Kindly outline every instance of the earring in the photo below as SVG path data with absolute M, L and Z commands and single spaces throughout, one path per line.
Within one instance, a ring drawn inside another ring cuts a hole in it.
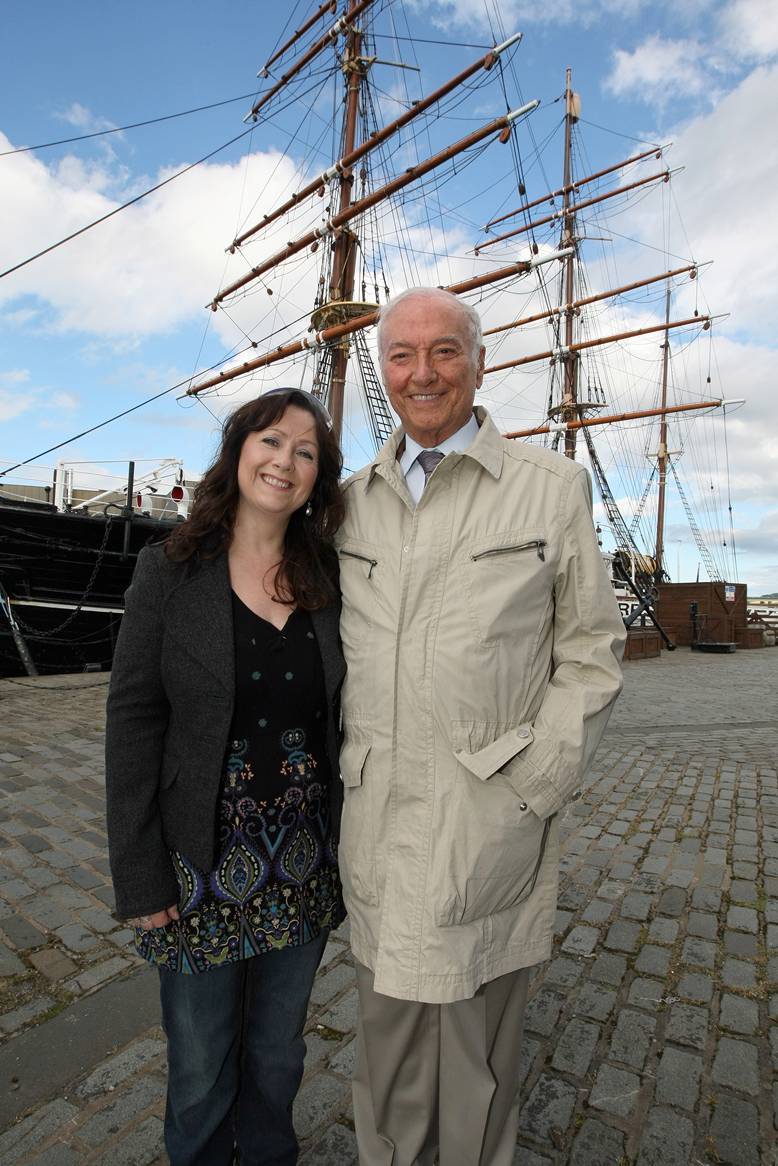
M 313 513 L 313 506 L 310 500 L 309 500 L 306 505 L 304 510 L 304 514 L 306 518 L 310 518 Z

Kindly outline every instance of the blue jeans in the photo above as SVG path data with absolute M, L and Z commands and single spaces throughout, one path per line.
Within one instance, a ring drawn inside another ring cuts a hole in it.
M 236 1145 L 241 1166 L 296 1166 L 299 1147 L 292 1123 L 292 1105 L 302 1079 L 305 1050 L 303 1032 L 312 984 L 329 934 L 326 928 L 319 937 L 301 946 L 285 948 L 196 974 L 182 974 L 159 969 L 163 1025 L 168 1039 L 168 1088 L 165 1121 L 165 1143 L 172 1166 L 231 1166 Z

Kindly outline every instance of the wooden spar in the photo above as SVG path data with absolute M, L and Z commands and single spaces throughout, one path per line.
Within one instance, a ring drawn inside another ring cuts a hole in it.
M 530 316 L 520 318 L 509 323 L 499 325 L 483 331 L 483 336 L 493 335 L 519 327 L 545 320 L 562 314 L 571 308 L 575 310 L 599 301 L 632 291 L 645 286 L 683 274 L 692 273 L 691 278 L 695 278 L 699 265 L 693 264 L 663 273 L 613 289 L 592 295 L 575 301 L 571 304 L 552 308 Z
M 538 427 L 504 433 L 503 437 L 510 439 L 515 439 L 571 429 L 577 429 L 616 422 L 653 417 L 663 413 L 675 413 L 706 408 L 717 408 L 722 406 L 723 400 L 716 400 L 665 407 L 664 410 L 658 409 L 629 412 L 618 414 L 573 420 L 569 422 L 551 422 Z
M 581 187 L 609 174 L 651 156 L 655 156 L 659 161 L 665 147 L 656 147 L 652 149 L 636 155 L 582 178 L 561 187 L 527 203 L 490 221 L 485 225 L 484 230 L 488 230 L 492 227 L 508 219 L 523 213 L 532 208 L 562 196 L 566 193 L 577 192 Z
M 269 77 L 269 69 L 281 57 L 308 31 L 314 26 L 320 18 L 328 12 L 335 13 L 337 8 L 337 0 L 325 0 L 318 10 L 294 33 L 292 37 L 273 54 L 267 61 L 258 76 L 265 78 Z
M 503 52 L 521 39 L 521 34 L 517 34 L 501 45 L 497 46 L 428 96 L 415 103 L 411 108 L 377 132 L 359 146 L 345 154 L 330 168 L 293 195 L 282 205 L 264 217 L 261 221 L 237 236 L 228 249 L 231 253 L 256 233 L 278 219 L 308 197 L 323 189 L 328 181 L 337 174 L 341 175 L 362 158 L 419 115 L 440 101 L 481 69 L 488 71 Z
M 256 121 L 259 110 L 295 76 L 304 68 L 346 28 L 348 21 L 354 19 L 373 3 L 373 0 L 360 0 L 349 16 L 338 21 L 281 77 L 279 81 L 266 92 L 252 108 L 243 120 L 246 122 L 252 119 Z
M 658 452 L 656 456 L 659 473 L 655 556 L 657 566 L 658 578 L 662 577 L 664 552 L 664 531 L 667 467 L 668 463 L 666 410 L 670 344 L 668 327 L 670 311 L 671 291 L 669 285 L 666 290 L 665 311 L 665 339 L 663 347 L 661 402 L 662 409 Z
M 645 335 L 671 328 L 702 324 L 705 330 L 710 327 L 711 316 L 696 316 L 681 320 L 655 326 L 632 330 L 609 336 L 580 341 L 569 346 L 570 350 L 575 352 L 613 342 Z M 557 350 L 549 350 L 486 368 L 485 373 L 501 371 L 542 360 L 554 358 L 565 354 Z
M 526 274 L 534 268 L 540 266 L 566 258 L 566 251 L 555 251 L 541 257 L 534 257 L 528 260 L 522 260 L 503 268 L 453 284 L 447 285 L 444 289 L 455 295 L 460 295 L 470 291 L 479 289 L 518 274 Z
M 218 374 L 186 390 L 186 396 L 193 396 L 203 391 L 284 359 L 297 355 L 308 349 L 314 349 L 374 324 L 378 316 L 378 309 L 340 324 L 334 325 L 317 332 L 313 338 L 294 341 Z M 476 278 L 449 285 L 444 290 L 458 295 L 517 275 L 526 274 L 535 268 L 551 262 L 555 262 L 565 256 L 559 252 L 553 252 L 546 255 L 519 261 Z
M 576 213 L 588 207 L 592 206 L 660 179 L 665 182 L 669 181 L 672 172 L 668 169 L 607 192 L 587 199 L 577 204 L 571 204 L 556 212 L 537 220 L 531 222 L 480 243 L 474 249 L 474 254 L 479 254 L 483 250 L 505 240 Z
M 404 173 L 336 215 L 326 223 L 287 245 L 284 249 L 255 267 L 247 274 L 227 287 L 215 297 L 209 306 L 215 311 L 219 303 L 227 297 L 284 261 L 310 246 L 317 244 L 318 240 L 336 232 L 352 219 L 460 153 L 501 130 L 507 130 L 518 117 L 535 109 L 539 103 L 536 99 L 515 111 L 496 119 L 423 162 L 408 168 Z
M 364 76 L 364 65 L 360 58 L 362 38 L 352 19 L 353 13 L 349 12 L 350 30 L 343 65 L 347 86 L 343 139 L 345 151 L 352 152 L 355 144 L 361 87 Z M 332 262 L 328 301 L 349 301 L 353 299 L 355 265 L 357 249 L 354 237 L 347 231 L 341 231 L 336 234 L 332 250 Z M 344 407 L 345 383 L 349 354 L 348 341 L 344 339 L 334 350 L 328 402 L 335 437 L 340 442 Z M 353 182 L 353 170 L 349 169 L 340 175 L 340 192 L 339 217 L 345 217 L 350 207 Z M 353 10 L 355 0 L 350 1 Z

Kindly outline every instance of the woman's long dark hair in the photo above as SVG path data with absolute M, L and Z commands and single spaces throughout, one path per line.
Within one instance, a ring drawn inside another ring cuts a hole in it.
M 238 466 L 243 445 L 249 434 L 271 427 L 291 405 L 303 409 L 314 418 L 318 447 L 318 475 L 309 501 L 313 511 L 308 517 L 303 507 L 291 515 L 286 533 L 284 552 L 275 580 L 276 594 L 282 602 L 295 604 L 307 610 L 323 607 L 335 597 L 337 586 L 337 560 L 332 548 L 332 539 L 344 516 L 344 505 L 339 485 L 343 456 L 326 420 L 326 414 L 307 393 L 293 389 L 269 392 L 241 406 L 225 421 L 218 456 L 195 488 L 189 518 L 173 531 L 165 543 L 166 555 L 173 561 L 184 561 L 194 557 L 211 558 L 226 551 L 231 543 L 239 499 Z

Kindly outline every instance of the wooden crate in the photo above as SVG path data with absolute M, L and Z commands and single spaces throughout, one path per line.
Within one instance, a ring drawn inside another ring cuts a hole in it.
M 629 628 L 624 653 L 624 660 L 637 660 L 654 657 L 658 657 L 661 653 L 662 641 L 659 633 L 655 627 Z
M 656 609 L 657 617 L 674 643 L 680 646 L 690 646 L 693 639 L 693 627 L 690 611 L 690 604 L 697 603 L 697 622 L 700 640 L 719 642 L 738 642 L 738 635 L 744 636 L 747 623 L 746 603 L 747 589 L 745 584 L 731 585 L 719 582 L 707 583 L 666 583 L 659 585 Z
M 765 630 L 762 625 L 750 623 L 744 629 L 737 629 L 736 634 L 736 641 L 739 648 L 748 649 L 761 648 L 765 646 Z

